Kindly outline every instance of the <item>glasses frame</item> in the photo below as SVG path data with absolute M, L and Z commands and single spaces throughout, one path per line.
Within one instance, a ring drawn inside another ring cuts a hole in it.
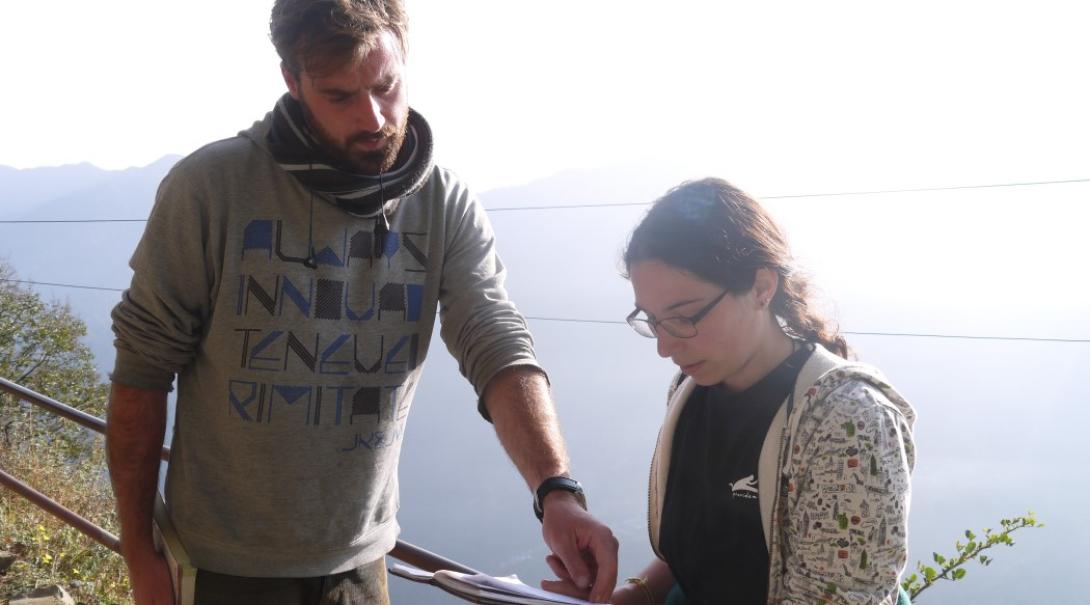
M 657 338 L 659 327 L 662 326 L 662 330 L 674 337 L 685 339 L 695 337 L 698 333 L 696 324 L 712 311 L 717 304 L 728 294 L 729 290 L 725 289 L 715 298 L 691 316 L 676 315 L 661 319 L 656 319 L 651 317 L 641 318 L 635 317 L 643 310 L 637 307 L 626 317 L 626 322 L 637 334 L 649 338 Z M 691 329 L 692 334 L 679 334 L 668 327 L 663 326 L 663 322 L 675 322 L 679 320 L 685 321 Z

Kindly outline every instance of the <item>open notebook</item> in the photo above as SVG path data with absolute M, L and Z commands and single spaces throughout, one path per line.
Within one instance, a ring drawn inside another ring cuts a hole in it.
M 489 605 L 592 605 L 590 602 L 524 585 L 516 576 L 496 577 L 485 574 L 468 574 L 447 570 L 440 570 L 433 573 L 408 565 L 394 564 L 389 569 L 390 573 L 413 581 L 431 584 L 467 601 Z
M 196 568 L 192 566 L 187 552 L 181 542 L 171 520 L 161 493 L 157 493 L 154 506 L 153 527 L 154 537 L 157 550 L 163 553 L 170 569 L 173 585 L 175 600 L 175 605 L 194 605 Z

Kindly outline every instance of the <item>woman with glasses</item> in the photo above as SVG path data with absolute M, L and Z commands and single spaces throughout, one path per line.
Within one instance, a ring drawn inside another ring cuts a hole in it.
M 906 529 L 914 454 L 911 433 L 914 411 L 875 368 L 847 361 L 848 344 L 810 304 L 807 281 L 794 269 L 787 242 L 772 218 L 755 200 L 723 180 L 709 179 L 680 185 L 656 202 L 633 232 L 624 259 L 637 304 L 627 321 L 639 334 L 656 340 L 657 352 L 681 369 L 671 386 L 666 415 L 652 462 L 649 501 L 650 538 L 658 559 L 615 590 L 613 604 L 655 605 L 663 602 L 743 605 L 795 603 L 895 604 L 900 596 L 898 577 L 906 562 Z

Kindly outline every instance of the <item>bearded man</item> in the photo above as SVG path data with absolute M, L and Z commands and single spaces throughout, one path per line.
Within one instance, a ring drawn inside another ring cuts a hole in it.
M 167 393 L 177 377 L 178 399 L 165 495 L 170 517 L 197 569 L 197 604 L 388 603 L 384 557 L 397 541 L 397 464 L 405 423 L 438 316 L 443 340 L 478 395 L 479 407 L 534 494 L 534 510 L 543 523 L 543 537 L 569 576 L 596 601 L 607 601 L 615 584 L 617 543 L 609 530 L 587 513 L 580 485 L 572 480 L 546 377 L 538 364 L 524 319 L 508 298 L 491 228 L 482 207 L 452 172 L 432 165 L 432 133 L 426 120 L 408 106 L 405 79 L 406 19 L 400 0 L 276 0 L 270 25 L 287 91 L 267 116 L 237 136 L 209 144 L 179 162 L 162 182 L 142 240 L 132 259 L 133 281 L 113 312 L 117 351 L 107 429 L 108 462 L 117 500 L 124 553 L 137 605 L 167 604 L 172 598 L 167 566 L 152 544 L 152 514 L 165 427 Z

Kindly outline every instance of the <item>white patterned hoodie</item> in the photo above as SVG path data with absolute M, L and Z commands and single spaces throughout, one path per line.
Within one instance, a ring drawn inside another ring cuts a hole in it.
M 760 456 L 758 479 L 759 499 L 770 563 L 768 604 L 869 604 L 892 605 L 897 599 L 898 578 L 907 561 L 907 525 L 910 495 L 910 475 L 915 459 L 911 430 L 916 415 L 910 404 L 898 394 L 878 370 L 865 364 L 848 362 L 818 346 L 800 372 L 793 394 L 784 402 L 769 428 Z M 691 378 L 673 382 L 651 469 L 649 492 L 649 530 L 653 549 L 659 557 L 659 534 L 676 424 L 695 385 Z

